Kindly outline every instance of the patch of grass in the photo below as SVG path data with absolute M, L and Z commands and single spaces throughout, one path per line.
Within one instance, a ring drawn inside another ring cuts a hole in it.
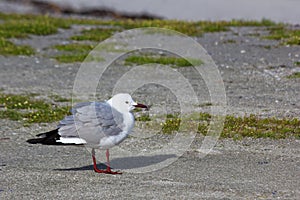
M 48 103 L 47 105 L 44 101 L 38 100 L 32 100 L 32 97 L 28 95 L 20 95 L 2 94 L 1 92 L 0 97 L 0 105 L 4 106 L 5 109 L 44 109 L 48 107 Z
M 246 137 L 255 138 L 259 138 L 282 139 L 291 138 L 300 139 L 300 120 L 296 118 L 286 118 L 278 119 L 274 117 L 265 118 L 261 118 L 253 114 L 249 114 L 251 115 L 241 117 L 230 115 L 225 116 L 224 126 L 220 136 L 220 138 L 232 138 L 236 140 L 241 139 Z M 179 116 L 179 114 L 169 114 L 166 116 L 160 116 L 152 117 L 150 121 L 148 117 L 143 118 L 139 118 L 142 120 L 136 120 L 142 123 L 142 127 L 146 127 L 153 131 L 159 132 L 163 134 L 171 134 L 177 131 L 180 131 L 188 133 L 193 132 L 197 129 L 197 133 L 201 134 L 205 136 L 208 134 L 208 128 L 214 129 L 213 124 L 212 127 L 209 126 L 211 122 L 213 116 L 208 113 L 193 113 L 188 115 L 183 116 Z
M 225 122 L 224 130 L 221 135 L 223 137 L 237 138 L 242 137 L 267 138 L 280 139 L 286 138 L 290 136 L 299 137 L 300 135 L 300 121 L 297 119 L 286 119 L 266 118 L 262 119 L 254 115 L 249 115 L 251 116 L 239 117 L 227 116 Z
M 269 20 L 264 19 L 260 21 L 233 20 L 231 21 L 217 21 L 219 22 L 205 21 L 191 22 L 187 21 L 169 20 L 123 20 L 117 21 L 112 23 L 112 25 L 123 27 L 125 29 L 129 29 L 143 27 L 154 27 L 165 28 L 177 31 L 190 36 L 201 36 L 203 33 L 212 32 L 228 31 L 229 27 L 246 26 L 273 26 L 277 24 Z
M 243 20 L 221 21 L 216 22 L 208 21 L 202 21 L 194 22 L 174 20 L 130 20 L 132 19 L 124 20 L 107 20 L 89 19 L 63 18 L 52 17 L 45 15 L 35 15 L 13 14 L 6 14 L 0 13 L 0 19 L 4 20 L 4 24 L 8 26 L 2 27 L 12 34 L 20 34 L 19 37 L 24 37 L 28 34 L 45 35 L 57 32 L 57 28 L 69 28 L 72 24 L 91 25 L 98 25 L 107 26 L 106 28 L 102 28 L 87 30 L 83 31 L 83 35 L 73 38 L 77 40 L 94 40 L 98 41 L 110 36 L 110 35 L 119 30 L 123 30 L 144 27 L 157 27 L 171 29 L 192 36 L 199 36 L 203 33 L 208 32 L 214 32 L 227 31 L 228 27 L 249 26 L 253 26 L 257 27 L 264 26 L 268 27 L 277 26 L 278 24 L 272 21 L 265 19 L 259 21 Z
M 210 120 L 211 119 L 211 115 L 208 113 L 200 113 L 199 115 L 199 119 L 201 122 L 205 121 L 206 122 Z
M 25 119 L 25 124 L 30 125 L 28 124 L 37 123 L 47 122 L 45 123 L 55 122 L 61 120 L 65 115 L 69 114 L 70 107 L 64 106 L 66 107 L 49 107 L 46 109 L 41 109 L 23 114 L 23 115 Z
M 136 118 L 136 121 L 140 121 L 144 122 L 151 121 L 151 119 L 149 115 L 147 114 L 142 114 L 144 115 L 140 115 L 140 116 Z
M 94 49 L 96 47 L 92 44 L 85 44 L 71 43 L 73 44 L 60 45 L 56 45 L 52 47 L 58 50 L 63 51 L 62 53 L 53 57 L 54 58 L 58 61 L 63 63 L 82 62 L 85 60 L 86 61 L 101 61 L 105 60 L 101 57 L 97 56 L 89 55 L 90 51 Z
M 65 63 L 81 62 L 84 61 L 84 60 L 88 54 L 83 54 L 85 53 L 79 54 L 81 53 L 77 53 L 75 54 L 62 54 L 54 56 L 53 58 L 55 58 L 58 62 Z
M 246 137 L 255 138 L 259 138 L 282 139 L 291 138 L 300 139 L 300 120 L 297 118 L 283 118 L 279 119 L 274 117 L 264 118 L 259 117 L 253 114 L 248 115 L 243 117 L 230 115 L 225 116 L 224 126 L 220 136 L 220 138 L 232 138 L 236 140 L 241 139 Z M 201 134 L 205 136 L 208 134 L 208 129 L 210 128 L 214 129 L 213 124 L 211 128 L 210 125 L 212 119 L 212 115 L 208 113 L 193 113 L 188 115 L 183 116 L 179 116 L 179 114 L 169 114 L 166 116 L 159 116 L 153 117 L 148 122 L 148 116 L 145 120 L 141 118 L 141 122 L 145 121 L 144 126 L 152 130 L 159 131 L 164 134 L 170 134 L 177 131 L 187 132 L 188 133 L 197 130 L 197 133 Z
M 229 26 L 238 27 L 244 26 L 255 27 L 271 27 L 276 26 L 279 24 L 271 20 L 267 19 L 263 19 L 261 20 L 234 20 L 227 22 Z
M 300 120 L 296 118 L 288 118 L 278 119 L 274 117 L 266 118 L 261 118 L 253 114 L 241 117 L 229 115 L 225 116 L 224 127 L 221 133 L 220 138 L 226 138 L 241 139 L 245 137 L 258 138 L 284 139 L 289 138 L 293 138 L 300 139 Z M 178 131 L 180 126 L 182 125 L 186 131 L 194 131 L 195 125 L 199 134 L 207 135 L 209 127 L 212 117 L 212 115 L 208 113 L 194 113 L 188 116 L 182 116 L 185 118 L 179 118 L 179 115 L 167 116 L 164 123 L 160 124 L 162 126 L 161 133 L 169 134 L 175 131 Z M 159 125 L 152 124 L 153 128 L 155 128 Z M 182 124 L 184 122 L 187 124 Z
M 38 20 L 8 20 L 1 24 L 0 25 L 0 36 L 6 38 L 21 38 L 28 37 L 28 34 L 41 35 L 47 35 L 52 34 L 57 32 L 57 27 L 54 25 L 46 21 L 43 24 L 43 21 L 36 19 Z
M 51 17 L 47 15 L 33 15 L 11 14 L 6 14 L 0 13 L 0 19 L 5 20 L 0 25 L 0 37 L 7 38 L 21 38 L 28 37 L 29 34 L 38 35 L 47 35 L 57 33 L 58 28 L 69 28 L 73 24 L 67 19 L 63 19 Z
M 299 119 L 292 119 L 260 118 L 256 115 L 250 114 L 252 115 L 241 117 L 237 117 L 229 115 L 225 117 L 224 128 L 221 134 L 221 138 L 229 138 L 240 139 L 244 137 L 261 138 L 283 139 L 290 137 L 300 138 L 300 123 Z M 204 135 L 208 134 L 207 133 L 208 127 L 211 116 L 210 114 L 204 114 L 202 113 L 200 117 L 200 122 L 198 128 L 198 132 Z
M 76 35 L 71 37 L 72 40 L 76 40 L 80 41 L 84 40 L 88 40 L 100 42 L 110 37 L 116 32 L 117 32 L 117 29 L 102 28 L 98 28 L 96 29 L 86 30 L 82 31 L 82 34 L 80 35 Z
M 178 131 L 180 126 L 181 120 L 178 116 L 168 115 L 167 116 L 167 117 L 164 123 L 163 122 L 162 131 L 164 133 L 169 134 L 175 131 Z
M 281 44 L 296 45 L 300 45 L 300 30 L 293 30 L 289 29 L 285 26 L 281 25 L 281 26 L 270 27 L 269 29 L 270 33 L 269 35 L 264 37 L 265 38 L 275 40 L 280 40 L 281 42 Z
M 141 65 L 145 64 L 154 63 L 165 65 L 170 65 L 173 67 L 185 67 L 192 66 L 194 65 L 187 60 L 183 58 L 172 57 L 168 56 L 151 56 L 145 55 L 141 56 L 135 55 L 131 55 L 133 56 L 128 56 L 125 60 L 125 65 L 130 65 L 134 64 Z M 193 59 L 192 61 L 198 65 L 201 65 L 203 62 L 201 60 Z
M 67 54 L 62 54 L 52 57 L 55 58 L 58 62 L 65 63 L 81 62 L 85 61 L 89 62 L 93 61 L 97 61 L 99 62 L 104 61 L 104 58 L 100 57 L 101 56 L 96 56 L 88 55 L 88 53 L 79 53 L 75 52 L 77 53 Z
M 13 43 L 1 37 L 0 38 L 0 54 L 3 55 L 33 55 L 35 52 L 33 48 L 27 45 L 16 45 Z
M 43 100 L 39 100 L 35 99 L 31 96 L 27 95 L 18 95 L 6 94 L 0 93 L 0 108 L 1 106 L 0 114 L 0 118 L 7 118 L 13 120 L 22 121 L 24 125 L 29 125 L 32 123 L 50 122 L 54 122 L 62 119 L 65 115 L 69 114 L 70 107 L 66 106 L 62 107 L 59 107 Z
M 72 24 L 71 20 L 51 17 L 47 15 L 40 15 L 8 14 L 0 13 L 0 19 L 5 21 L 0 24 L 0 37 L 9 38 L 21 38 L 28 37 L 28 34 L 41 35 L 46 35 L 53 34 L 57 32 L 58 28 L 69 28 Z
M 149 27 L 153 27 L 164 28 L 174 30 L 187 35 L 192 36 L 200 36 L 204 33 L 209 32 L 213 32 L 228 31 L 229 27 L 236 26 L 274 26 L 278 24 L 269 20 L 264 19 L 260 21 L 250 21 L 242 20 L 222 21 L 217 22 L 207 21 L 202 21 L 194 22 L 174 20 L 130 20 L 132 19 L 124 20 L 108 20 L 86 19 L 64 19 L 68 25 L 69 24 L 94 25 L 108 26 L 108 28 L 104 28 L 88 30 L 84 31 L 82 35 L 75 36 L 71 39 L 78 40 L 86 40 L 101 41 L 105 39 L 110 36 L 117 31 L 119 31 L 137 28 Z
M 29 46 L 21 45 L 16 45 L 6 39 L 13 38 L 25 38 L 29 37 L 29 34 L 38 35 L 47 35 L 51 34 L 56 33 L 58 28 L 69 28 L 71 24 L 68 20 L 64 20 L 47 16 L 48 15 L 30 15 L 12 14 L 8 14 L 0 13 L 0 19 L 4 21 L 0 25 L 0 54 L 5 55 L 30 55 L 34 54 L 34 49 Z
M 273 27 L 269 27 L 268 29 L 270 33 L 269 35 L 265 36 L 265 38 L 275 40 L 282 40 L 283 38 L 287 38 L 288 36 L 286 31 L 285 26 L 277 26 Z
M 88 52 L 94 49 L 95 47 L 95 45 L 91 44 L 82 44 L 76 43 L 73 43 L 69 44 L 57 45 L 53 46 L 53 48 L 61 51 L 70 51 L 74 52 L 72 51 L 81 52 Z
M 300 66 L 300 61 L 297 61 L 295 62 L 294 63 L 295 66 Z
M 9 119 L 11 120 L 18 121 L 23 119 L 23 115 L 19 112 L 14 110 L 0 110 L 0 119 Z
M 58 45 L 53 46 L 53 48 L 64 52 L 61 53 L 53 57 L 54 58 L 58 61 L 63 63 L 82 62 L 87 57 L 89 53 L 94 47 L 94 45 L 82 44 L 74 43 L 70 43 L 72 44 Z
M 300 72 L 296 72 L 292 74 L 288 76 L 286 77 L 290 79 L 300 78 Z
M 153 27 L 164 28 L 174 30 L 180 32 L 184 34 L 196 36 L 201 36 L 203 32 L 198 25 L 194 22 L 189 22 L 173 20 L 119 20 L 121 21 L 116 21 L 112 23 L 112 24 L 116 26 L 121 27 L 126 30 L 130 29 L 139 28 Z

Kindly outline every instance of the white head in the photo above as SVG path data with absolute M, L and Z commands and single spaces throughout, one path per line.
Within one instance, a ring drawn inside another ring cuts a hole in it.
M 136 103 L 129 94 L 125 93 L 121 93 L 114 95 L 114 96 L 106 102 L 109 104 L 113 107 L 120 112 L 129 112 L 136 108 L 137 107 L 145 108 L 147 109 L 149 108 L 145 105 Z

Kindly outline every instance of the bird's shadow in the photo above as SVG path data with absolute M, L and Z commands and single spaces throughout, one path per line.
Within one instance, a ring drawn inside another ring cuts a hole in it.
M 150 165 L 154 165 L 162 162 L 168 159 L 177 157 L 176 154 L 163 154 L 165 155 L 145 156 L 127 157 L 117 158 L 110 161 L 110 164 L 112 168 L 121 169 L 132 169 L 150 166 Z M 85 166 L 72 168 L 56 169 L 53 170 L 60 171 L 78 171 L 89 170 L 93 170 L 93 165 L 89 165 Z M 106 169 L 107 165 L 100 163 L 96 165 L 98 169 Z

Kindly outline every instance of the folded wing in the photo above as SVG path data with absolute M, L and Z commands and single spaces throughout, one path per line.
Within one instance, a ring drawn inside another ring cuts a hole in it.
M 66 141 L 72 139 L 79 138 L 83 140 L 88 144 L 93 145 L 97 145 L 102 138 L 111 136 L 119 134 L 125 126 L 123 122 L 123 117 L 121 113 L 117 111 L 108 104 L 107 103 L 93 102 L 83 102 L 85 103 L 80 103 L 74 106 L 71 111 L 72 115 L 66 117 L 62 120 L 58 126 L 58 134 L 61 136 L 60 139 L 61 142 Z

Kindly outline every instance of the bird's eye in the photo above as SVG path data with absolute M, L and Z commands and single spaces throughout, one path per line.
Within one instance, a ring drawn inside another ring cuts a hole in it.
M 129 101 L 125 101 L 126 104 L 129 104 Z

